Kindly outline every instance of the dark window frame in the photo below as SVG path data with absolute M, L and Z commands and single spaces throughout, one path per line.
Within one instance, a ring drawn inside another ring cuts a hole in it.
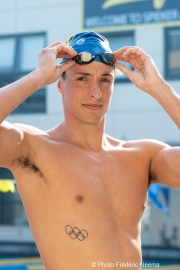
M 23 38 L 30 37 L 36 37 L 43 36 L 44 38 L 44 43 L 43 47 L 46 47 L 47 41 L 47 36 L 46 32 L 36 32 L 34 33 L 26 33 L 16 34 L 0 35 L 0 41 L 1 39 L 14 38 L 15 40 L 15 47 L 14 60 L 14 64 L 12 70 L 7 71 L 6 69 L 4 73 L 1 69 L 0 74 L 0 87 L 3 87 L 25 76 L 31 72 L 33 71 L 31 70 L 23 70 L 25 71 L 20 70 L 20 47 L 21 41 Z M 47 99 L 46 88 L 44 87 L 33 94 L 29 97 L 16 108 L 11 114 L 27 114 L 42 113 L 46 113 L 47 109 Z M 37 101 L 37 106 L 33 108 L 33 106 L 29 108 L 28 108 L 27 104 L 32 100 L 35 99 L 39 99 L 43 101 L 41 102 L 40 102 L 38 107 L 38 103 Z
M 133 30 L 130 30 L 126 31 L 117 31 L 109 32 L 99 33 L 108 39 L 109 41 L 109 38 L 114 38 L 121 37 L 119 38 L 123 37 L 127 37 L 131 36 L 134 40 L 135 42 L 135 31 Z M 115 83 L 126 83 L 131 81 L 126 77 L 121 77 L 117 76 L 115 79 Z M 133 68 L 132 69 L 133 71 Z
M 180 78 L 180 67 L 179 70 L 179 74 L 174 75 L 170 74 L 169 73 L 168 63 L 169 64 L 168 58 L 170 50 L 168 42 L 168 32 L 172 30 L 179 30 L 180 32 L 180 26 L 175 26 L 173 27 L 165 27 L 164 30 L 164 59 L 165 63 L 164 64 L 164 75 L 166 80 L 179 80 Z

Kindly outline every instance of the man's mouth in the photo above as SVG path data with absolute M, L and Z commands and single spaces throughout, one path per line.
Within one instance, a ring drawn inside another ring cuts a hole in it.
M 90 110 L 99 110 L 102 106 L 103 105 L 95 104 L 82 104 L 84 107 Z

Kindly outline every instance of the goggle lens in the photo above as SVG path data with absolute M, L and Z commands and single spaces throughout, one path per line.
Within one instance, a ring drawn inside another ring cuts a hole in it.
M 82 52 L 80 53 L 74 57 L 72 59 L 77 63 L 81 65 L 85 64 L 89 64 L 89 63 L 93 62 L 96 56 L 100 56 L 101 61 L 105 64 L 108 65 L 114 65 L 115 61 L 116 61 L 113 54 L 109 53 L 93 55 L 91 53 L 87 52 Z
M 111 63 L 109 64 L 114 64 L 115 62 L 114 55 L 110 53 L 105 53 L 107 54 L 101 55 L 101 56 L 105 63 L 106 62 L 107 64 Z
M 76 63 L 81 64 L 88 64 L 92 62 L 94 58 L 92 54 L 88 52 L 83 52 L 81 53 L 80 53 L 74 57 L 72 58 Z
M 86 52 L 80 54 L 80 58 L 81 62 L 88 62 L 92 60 L 93 58 L 93 57 L 90 53 Z

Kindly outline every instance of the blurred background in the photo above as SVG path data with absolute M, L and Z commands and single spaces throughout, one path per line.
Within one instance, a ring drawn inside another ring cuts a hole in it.
M 138 46 L 151 55 L 158 69 L 166 81 L 180 94 L 180 1 L 176 0 L 95 0 L 33 0 L 29 1 L 19 0 L 0 0 L 0 88 L 11 83 L 27 74 L 36 68 L 37 54 L 42 48 L 58 40 L 65 41 L 78 32 L 85 30 L 93 30 L 104 35 L 109 40 L 112 50 L 125 46 L 134 45 Z M 179 130 L 157 102 L 150 96 L 137 89 L 125 76 L 121 75 L 116 78 L 113 97 L 106 121 L 106 133 L 121 140 L 156 139 L 174 146 L 180 146 L 180 135 Z M 169 265 L 167 269 L 179 269 L 180 261 L 180 191 L 155 185 L 152 189 L 142 222 L 142 246 L 144 262 L 158 263 L 162 266 Z M 0 167 L 0 269 L 43 269 L 18 191 L 13 181 L 13 174 L 6 169 Z M 7 119 L 10 123 L 17 122 L 32 125 L 44 130 L 49 129 L 59 124 L 63 119 L 63 112 L 60 93 L 56 90 L 56 83 L 42 89 L 31 96 L 20 105 Z M 5 182 L 1 180 L 12 180 Z

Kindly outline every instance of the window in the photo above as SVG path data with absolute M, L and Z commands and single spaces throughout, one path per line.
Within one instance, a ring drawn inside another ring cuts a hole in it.
M 16 187 L 16 192 L 14 193 L 9 192 L 5 193 L 0 192 L 0 225 L 28 225 L 28 221 L 27 220 L 25 211 L 18 192 Z M 12 179 L 14 178 L 11 172 L 8 170 L 4 168 L 0 168 L 0 179 Z
M 45 47 L 46 43 L 46 37 L 45 33 L 40 33 L 38 34 L 19 35 L 13 36 L 0 36 L 0 87 L 5 86 L 19 79 L 29 73 L 36 68 L 37 60 L 37 53 Z M 42 88 L 29 97 L 11 113 L 44 113 L 46 110 L 46 93 L 45 88 Z
M 180 27 L 175 27 L 171 28 L 165 28 L 165 75 L 166 79 L 180 79 Z
M 119 32 L 109 33 L 103 34 L 108 40 L 110 44 L 112 51 L 114 51 L 122 47 L 127 46 L 134 46 L 134 32 L 130 31 L 126 32 Z M 123 74 L 115 78 L 117 82 L 124 81 L 129 81 L 127 77 Z M 123 62 L 122 63 L 132 69 L 132 66 L 130 64 Z

